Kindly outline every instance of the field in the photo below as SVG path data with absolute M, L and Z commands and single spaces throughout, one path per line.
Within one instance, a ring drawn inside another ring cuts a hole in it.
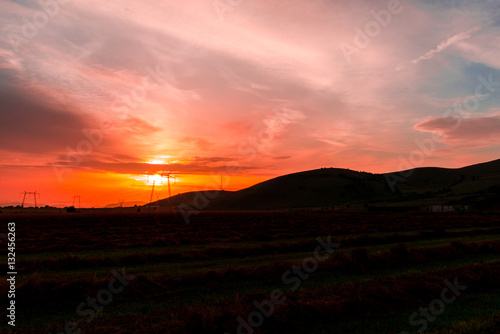
M 84 333 L 405 333 L 500 333 L 500 215 L 473 213 L 436 214 L 424 213 L 406 214 L 319 212 L 204 212 L 192 216 L 188 225 L 178 213 L 116 212 L 82 213 L 34 213 L 12 214 L 0 214 L 5 232 L 7 222 L 16 222 L 16 252 L 17 270 L 16 295 L 17 315 L 14 333 Z M 7 305 L 7 283 L 3 279 L 0 287 L 3 305 Z M 7 247 L 4 237 L 1 243 L 5 255 Z M 9 332 L 11 326 L 1 326 L 3 332 Z M 5 306 L 1 317 L 6 320 Z

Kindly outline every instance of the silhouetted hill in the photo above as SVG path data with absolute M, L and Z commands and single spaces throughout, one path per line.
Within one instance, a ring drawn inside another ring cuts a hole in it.
M 222 191 L 211 198 L 203 197 L 201 193 L 193 192 L 176 195 L 170 198 L 174 207 L 184 204 L 191 207 L 196 207 L 192 201 L 196 200 L 198 208 L 227 210 L 283 209 L 305 207 L 323 207 L 357 205 L 362 206 L 377 206 L 449 204 L 457 203 L 470 204 L 482 203 L 486 200 L 492 202 L 500 188 L 500 160 L 455 169 L 439 168 L 420 168 L 399 172 L 384 174 L 375 174 L 335 168 L 324 168 L 281 176 L 235 192 Z M 168 206 L 168 198 L 152 203 L 153 205 Z
M 425 192 L 429 191 L 434 192 L 440 191 L 444 188 L 449 188 L 458 193 L 484 190 L 493 185 L 500 183 L 500 160 L 496 160 L 491 162 L 478 164 L 456 169 L 436 168 L 420 168 L 409 170 L 414 172 L 405 171 L 400 174 L 410 174 L 403 183 L 398 183 L 397 188 L 403 192 Z
M 185 204 L 192 206 L 194 205 L 195 197 L 200 205 L 204 202 L 200 196 L 199 197 L 200 192 L 188 192 L 176 195 L 175 195 L 170 198 L 171 203 L 169 203 L 169 199 L 167 198 L 157 201 L 151 203 L 152 206 L 167 206 L 172 205 L 174 208 L 184 203 Z M 221 198 L 236 193 L 231 191 L 223 191 L 214 190 L 207 193 L 212 199 L 217 197 Z M 204 191 L 200 193 L 205 194 Z M 206 195 L 203 196 L 206 198 Z M 150 204 L 146 204 L 146 206 Z
M 233 209 L 245 208 L 250 209 L 279 209 L 301 207 L 312 207 L 338 205 L 361 202 L 375 198 L 387 198 L 393 196 L 384 178 L 379 175 L 358 172 L 349 170 L 332 168 L 320 169 L 281 176 L 236 192 L 230 196 L 215 198 L 210 208 Z
M 135 205 L 140 206 L 145 205 L 145 202 L 143 201 L 129 201 L 121 204 L 119 203 L 112 203 L 105 206 L 105 208 L 116 208 L 121 206 L 124 207 L 132 207 Z

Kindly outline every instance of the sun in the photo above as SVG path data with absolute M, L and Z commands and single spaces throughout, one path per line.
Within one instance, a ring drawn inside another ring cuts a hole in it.
M 144 174 L 146 175 L 141 175 L 132 177 L 133 179 L 142 183 L 145 185 L 153 185 L 153 182 L 156 186 L 157 185 L 163 184 L 164 178 L 160 177 L 162 176 L 158 174 Z
M 163 182 L 163 178 L 160 175 L 156 174 L 154 175 L 152 175 L 146 176 L 146 184 L 157 184 L 157 185 L 162 183 Z

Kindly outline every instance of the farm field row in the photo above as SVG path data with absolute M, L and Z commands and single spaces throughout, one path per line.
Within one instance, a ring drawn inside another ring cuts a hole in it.
M 340 216 L 329 214 L 306 216 L 289 214 L 279 222 L 274 214 L 249 214 L 247 221 L 237 212 L 201 216 L 189 226 L 179 225 L 171 215 L 162 216 L 163 225 L 152 216 L 153 222 L 141 215 L 141 224 L 150 227 L 137 230 L 136 239 L 129 239 L 129 247 L 109 247 L 116 241 L 130 238 L 130 229 L 136 228 L 138 216 L 134 214 L 128 222 L 122 214 L 106 216 L 108 227 L 94 224 L 88 216 L 62 215 L 63 221 L 48 220 L 46 228 L 62 227 L 70 217 L 77 221 L 59 234 L 67 236 L 85 235 L 85 231 L 93 228 L 113 230 L 113 234 L 99 239 L 93 230 L 84 247 L 62 252 L 64 237 L 46 240 L 42 234 L 38 240 L 31 232 L 26 232 L 37 220 L 29 215 L 19 220 L 18 242 L 21 246 L 26 237 L 32 245 L 19 252 L 17 297 L 20 303 L 19 328 L 25 333 L 60 333 L 67 321 L 75 321 L 83 333 L 131 333 L 140 330 L 147 333 L 237 333 L 239 316 L 246 317 L 255 310 L 255 303 L 269 299 L 272 290 L 281 289 L 287 300 L 276 307 L 273 315 L 252 329 L 255 333 L 381 333 L 405 331 L 413 333 L 421 327 L 409 325 L 407 317 L 439 296 L 445 280 L 452 281 L 456 278 L 467 287 L 466 291 L 438 317 L 428 324 L 428 333 L 493 333 L 497 330 L 500 293 L 497 286 L 500 270 L 500 217 L 493 215 L 366 215 Z M 110 281 L 112 271 L 122 269 L 136 278 L 87 324 L 90 315 L 77 314 L 77 307 L 89 297 L 96 296 Z M 320 237 L 324 242 L 331 235 L 330 244 L 338 243 L 339 248 L 321 250 L 316 255 L 324 258 L 310 274 L 303 271 L 299 285 L 293 268 L 304 268 L 304 260 L 313 257 Z M 190 240 L 187 235 L 182 242 L 143 244 L 141 240 L 170 238 L 187 228 L 198 232 Z M 6 296 L 7 284 L 1 284 L 2 295 Z M 41 249 L 35 253 L 30 247 L 38 244 Z M 40 219 L 36 228 L 43 229 L 44 220 Z M 44 236 L 57 235 L 57 230 L 52 230 Z M 238 220 L 238 231 L 230 230 Z M 376 229 L 376 220 L 380 220 L 380 229 Z M 206 239 L 199 239 L 204 232 Z M 483 301 L 483 307 L 476 308 Z

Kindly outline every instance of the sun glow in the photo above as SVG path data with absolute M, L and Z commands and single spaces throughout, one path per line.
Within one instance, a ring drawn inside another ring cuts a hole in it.
M 152 175 L 148 177 L 148 184 L 154 184 L 152 183 L 159 184 L 163 183 L 163 179 L 162 176 L 158 175 Z
M 153 174 L 155 175 L 142 175 L 134 177 L 132 178 L 144 184 L 145 185 L 153 185 L 153 182 L 155 185 L 159 185 L 164 183 L 164 179 L 161 175 L 157 174 Z
M 167 161 L 169 159 L 173 157 L 169 155 L 161 155 L 159 156 L 155 156 L 152 158 L 144 162 L 147 164 L 150 164 L 159 165 L 171 163 Z

